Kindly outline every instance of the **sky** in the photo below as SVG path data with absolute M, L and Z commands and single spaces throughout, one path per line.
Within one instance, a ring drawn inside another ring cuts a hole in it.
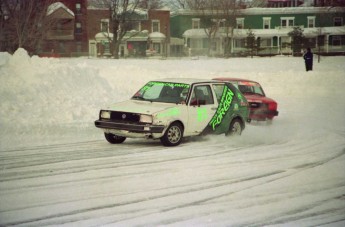
M 57 225 L 64 226 L 257 226 L 345 226 L 345 100 L 345 71 L 345 56 L 321 57 L 319 64 L 315 55 L 313 71 L 306 73 L 302 57 L 284 56 L 244 58 L 209 58 L 202 56 L 190 58 L 146 59 L 47 58 L 29 57 L 24 49 L 19 49 L 13 55 L 0 52 L 0 225 L 35 226 Z M 162 146 L 159 141 L 140 139 L 128 139 L 121 145 L 112 145 L 107 143 L 101 130 L 93 126 L 100 109 L 110 104 L 126 100 L 148 81 L 163 78 L 195 78 L 210 79 L 215 77 L 230 77 L 245 78 L 259 82 L 264 88 L 266 95 L 277 101 L 279 114 L 270 126 L 258 121 L 248 124 L 240 137 L 210 136 L 185 139 L 179 146 L 170 148 Z

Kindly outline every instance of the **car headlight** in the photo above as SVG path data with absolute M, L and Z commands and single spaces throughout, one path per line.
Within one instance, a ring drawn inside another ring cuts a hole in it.
M 100 118 L 105 119 L 110 119 L 111 113 L 110 111 L 101 111 L 100 116 Z
M 140 115 L 140 122 L 147 123 L 152 123 L 153 121 L 153 119 L 151 115 L 142 115 L 144 114 Z

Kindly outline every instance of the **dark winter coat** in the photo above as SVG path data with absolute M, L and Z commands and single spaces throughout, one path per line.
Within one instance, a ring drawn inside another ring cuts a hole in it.
M 305 53 L 303 57 L 305 61 L 306 71 L 312 70 L 313 66 L 313 54 L 309 48 L 306 53 Z

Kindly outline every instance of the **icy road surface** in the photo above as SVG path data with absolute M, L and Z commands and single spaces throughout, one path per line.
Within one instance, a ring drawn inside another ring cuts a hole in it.
M 105 59 L 51 59 L 29 58 L 24 50 L 20 50 L 13 56 L 0 54 L 0 226 L 143 226 L 345 226 L 345 72 L 344 57 L 324 57 L 320 63 L 314 62 L 314 71 L 305 73 L 302 59 L 293 57 L 213 59 L 146 60 L 134 59 L 121 60 Z M 149 80 L 167 77 L 190 77 L 194 78 L 235 77 L 252 79 L 260 82 L 268 96 L 278 101 L 279 116 L 269 125 L 255 123 L 248 125 L 240 137 L 211 136 L 187 139 L 178 147 L 168 148 L 161 146 L 159 141 L 127 139 L 122 145 L 111 145 L 106 142 L 100 129 L 94 127 L 93 122 L 98 116 L 99 109 L 105 105 L 127 99 Z
M 1 225 L 37 226 L 62 224 L 84 226 L 114 225 L 119 226 L 151 226 L 166 225 L 193 226 L 197 225 L 208 226 L 262 226 L 284 224 L 295 226 L 312 226 L 326 224 L 333 226 L 343 226 L 345 210 L 345 191 L 344 172 L 338 171 L 344 169 L 345 155 L 344 135 L 335 134 L 326 136 L 321 140 L 317 138 L 286 140 L 278 140 L 271 143 L 248 143 L 243 140 L 245 136 L 231 140 L 225 137 L 214 136 L 189 140 L 175 148 L 164 148 L 157 142 L 150 142 L 143 140 L 130 140 L 119 146 L 111 145 L 102 140 L 41 146 L 25 147 L 21 149 L 1 151 L 0 160 L 1 167 L 0 196 L 1 204 L 0 215 Z M 255 126 L 247 127 L 249 131 L 266 130 Z

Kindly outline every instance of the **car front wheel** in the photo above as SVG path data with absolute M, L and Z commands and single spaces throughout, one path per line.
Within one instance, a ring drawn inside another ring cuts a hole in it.
M 160 139 L 162 144 L 165 146 L 176 146 L 180 144 L 182 140 L 183 136 L 183 127 L 179 122 L 178 124 L 177 122 L 170 125 L 161 139 Z
M 126 137 L 118 136 L 114 134 L 110 133 L 104 133 L 105 137 L 108 142 L 112 144 L 116 144 L 123 143 L 126 139 Z
M 233 135 L 241 135 L 243 128 L 242 123 L 239 119 L 235 119 L 231 122 L 228 133 L 226 135 L 232 136 Z

